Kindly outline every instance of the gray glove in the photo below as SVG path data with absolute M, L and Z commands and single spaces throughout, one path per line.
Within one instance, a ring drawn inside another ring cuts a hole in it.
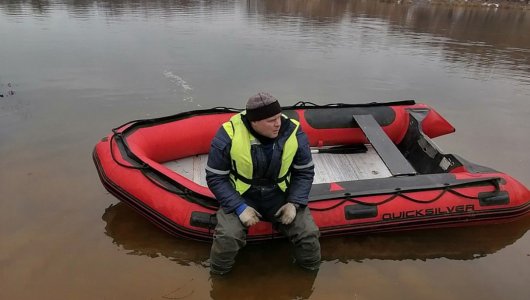
M 259 222 L 259 218 L 261 218 L 262 217 L 260 213 L 250 206 L 247 206 L 239 216 L 239 218 L 243 224 L 244 226 L 249 227 L 254 225 Z
M 289 202 L 285 204 L 275 213 L 274 217 L 279 217 L 282 224 L 287 225 L 291 223 L 294 219 L 296 215 L 296 208 L 294 204 Z

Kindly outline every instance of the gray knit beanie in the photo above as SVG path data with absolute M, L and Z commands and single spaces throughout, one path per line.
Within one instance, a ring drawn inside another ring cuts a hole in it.
M 273 116 L 281 112 L 281 107 L 277 99 L 268 93 L 261 92 L 257 94 L 250 97 L 246 105 L 246 116 L 249 121 L 257 121 L 265 119 Z

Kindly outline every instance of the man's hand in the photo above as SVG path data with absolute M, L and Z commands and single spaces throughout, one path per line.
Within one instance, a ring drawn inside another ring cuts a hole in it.
M 244 226 L 249 227 L 254 225 L 259 222 L 259 218 L 261 218 L 262 217 L 260 213 L 250 206 L 247 206 L 239 215 L 239 219 L 240 219 Z
M 285 204 L 275 213 L 275 217 L 279 217 L 282 224 L 287 225 L 291 223 L 294 219 L 296 215 L 296 208 L 294 204 L 289 202 Z

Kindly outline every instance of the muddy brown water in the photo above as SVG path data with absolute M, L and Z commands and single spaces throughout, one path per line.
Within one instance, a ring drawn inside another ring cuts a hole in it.
M 317 274 L 304 273 L 291 264 L 289 247 L 283 240 L 247 247 L 240 255 L 232 275 L 221 279 L 211 279 L 206 266 L 210 245 L 177 239 L 160 230 L 103 190 L 90 157 L 94 144 L 114 127 L 133 119 L 163 116 L 193 109 L 221 106 L 241 107 L 247 97 L 258 91 L 267 91 L 278 97 L 285 106 L 303 100 L 318 103 L 342 102 L 353 103 L 412 99 L 432 105 L 458 129 L 455 133 L 435 140 L 443 150 L 508 173 L 530 187 L 530 121 L 530 14 L 525 10 L 488 7 L 432 6 L 424 1 L 409 3 L 394 1 L 135 1 L 0 1 L 0 299 L 460 299 L 530 299 L 530 219 L 526 218 L 509 224 L 322 239 L 323 266 Z

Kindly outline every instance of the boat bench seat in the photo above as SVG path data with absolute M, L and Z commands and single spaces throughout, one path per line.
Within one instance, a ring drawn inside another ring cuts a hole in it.
M 358 115 L 354 114 L 353 119 L 362 131 L 377 153 L 381 158 L 393 176 L 399 176 L 414 175 L 418 173 L 415 170 L 384 131 L 371 114 Z

